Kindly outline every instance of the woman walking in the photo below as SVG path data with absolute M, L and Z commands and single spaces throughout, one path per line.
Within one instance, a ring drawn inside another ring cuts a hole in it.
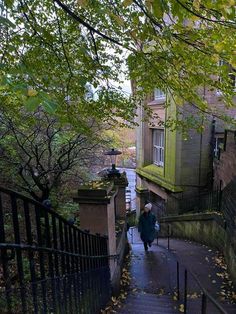
M 153 241 L 154 241 L 156 232 L 155 231 L 155 227 L 156 219 L 155 215 L 151 212 L 152 206 L 152 204 L 151 203 L 147 203 L 144 208 L 144 212 L 140 215 L 139 219 L 138 230 L 140 233 L 141 240 L 143 241 L 145 251 L 148 251 L 148 245 L 150 248 Z

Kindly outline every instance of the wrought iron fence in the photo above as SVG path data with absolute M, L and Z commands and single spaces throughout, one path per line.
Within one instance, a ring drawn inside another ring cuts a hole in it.
M 236 179 L 235 179 L 229 183 L 221 192 L 220 197 L 220 208 L 226 222 L 226 228 L 227 232 L 231 235 L 236 234 L 236 187 Z
M 105 306 L 110 296 L 110 289 L 109 257 L 107 250 L 107 238 L 99 235 L 92 235 L 88 232 L 84 232 L 72 225 L 55 212 L 43 206 L 39 203 L 15 192 L 0 187 L 0 313 L 77 313 L 92 314 L 96 313 Z
M 197 195 L 189 197 L 184 197 L 181 199 L 169 199 L 166 206 L 167 206 L 167 210 L 177 212 L 180 214 L 183 214 L 189 212 L 194 212 L 215 211 L 219 211 L 220 209 L 220 194 L 219 190 L 216 190 L 207 192 L 203 193 L 200 193 Z

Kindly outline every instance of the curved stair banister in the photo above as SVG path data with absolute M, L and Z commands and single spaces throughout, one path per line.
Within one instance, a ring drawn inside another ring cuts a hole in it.
M 207 312 L 207 299 L 215 306 L 220 313 L 225 314 L 229 314 L 214 297 L 204 288 L 200 281 L 197 277 L 194 272 L 184 265 L 184 263 L 180 262 L 179 261 L 173 253 L 172 253 L 176 259 L 176 266 L 177 272 L 176 270 L 177 276 L 176 280 L 177 284 L 177 299 L 180 300 L 180 277 L 179 266 L 181 265 L 184 269 L 184 313 L 186 314 L 188 309 L 187 294 L 188 278 L 188 274 L 192 274 L 191 275 L 199 287 L 201 291 L 202 295 L 201 306 L 201 314 L 206 314 Z
M 108 256 L 107 241 L 107 236 L 93 235 L 76 227 L 51 209 L 47 208 L 40 203 L 28 197 L 11 190 L 0 188 L 0 306 L 1 313 L 83 313 L 93 314 L 98 312 L 106 304 L 110 297 L 111 286 L 110 281 L 109 258 L 117 258 L 117 255 Z
M 187 267 L 184 263 L 179 261 L 175 254 L 170 251 L 171 228 L 169 224 L 168 223 L 167 228 L 167 232 L 168 250 L 173 256 L 176 261 L 176 271 L 177 295 L 177 299 L 180 300 L 180 273 L 179 268 L 180 270 L 180 264 L 184 269 L 184 314 L 188 313 L 187 312 L 188 307 L 187 296 L 187 290 L 188 274 L 192 274 L 191 275 L 199 287 L 202 293 L 201 308 L 201 314 L 206 314 L 207 312 L 207 300 L 208 300 L 223 314 L 229 314 L 214 297 L 204 288 L 200 281 L 192 270 Z

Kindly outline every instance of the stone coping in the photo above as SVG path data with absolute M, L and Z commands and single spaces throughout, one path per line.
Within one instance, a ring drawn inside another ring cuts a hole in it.
M 224 220 L 222 214 L 215 212 L 209 213 L 195 213 L 179 215 L 172 215 L 160 218 L 160 220 L 158 220 L 162 223 L 175 222 L 183 222 L 190 221 L 203 220 L 207 221 L 208 220 L 216 220 L 218 223 L 223 224 L 224 224 Z
M 118 191 L 118 187 L 114 185 L 114 181 L 93 181 L 86 184 L 79 186 L 77 190 L 77 195 L 75 192 L 73 196 L 73 201 L 78 203 L 85 204 L 109 204 L 112 197 L 116 195 Z

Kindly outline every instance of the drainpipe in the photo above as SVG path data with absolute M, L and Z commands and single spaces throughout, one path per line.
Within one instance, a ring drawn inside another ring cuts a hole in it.
M 215 118 L 213 118 L 212 123 L 211 135 L 210 148 L 211 148 L 210 153 L 211 172 L 211 189 L 213 189 L 214 181 L 214 146 L 215 136 L 216 122 Z
M 199 166 L 198 177 L 198 184 L 200 188 L 201 185 L 201 171 L 202 155 L 202 143 L 203 137 L 202 132 L 201 130 L 200 139 L 200 144 L 199 159 L 199 164 L 198 168 Z M 202 125 L 203 123 L 203 117 L 202 119 Z M 200 195 L 200 191 L 199 189 L 199 193 Z

